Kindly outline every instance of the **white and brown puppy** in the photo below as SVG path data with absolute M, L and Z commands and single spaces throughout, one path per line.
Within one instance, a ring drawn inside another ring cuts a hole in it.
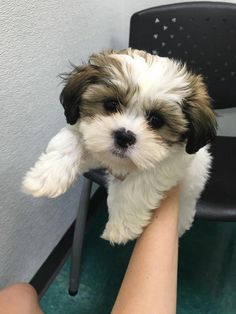
M 65 85 L 60 98 L 65 111 L 67 122 L 72 125 L 61 130 L 50 142 L 45 153 L 41 155 L 34 167 L 27 174 L 23 183 L 25 191 L 37 197 L 42 196 L 55 197 L 65 192 L 78 175 L 92 168 L 101 167 L 108 168 L 108 201 L 109 219 L 102 237 L 113 243 L 125 243 L 129 240 L 137 238 L 149 222 L 154 208 L 158 206 L 168 190 L 179 182 L 181 186 L 179 229 L 180 236 L 191 226 L 194 217 L 196 202 L 207 180 L 211 159 L 206 146 L 216 135 L 216 119 L 210 105 L 210 99 L 201 76 L 193 74 L 187 70 L 185 65 L 170 59 L 152 55 L 140 50 L 127 49 L 120 51 L 110 51 L 92 55 L 88 64 L 76 67 L 65 78 Z

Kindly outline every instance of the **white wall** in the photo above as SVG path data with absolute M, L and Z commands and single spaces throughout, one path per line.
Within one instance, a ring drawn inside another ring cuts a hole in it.
M 62 88 L 56 75 L 69 69 L 69 60 L 78 64 L 92 52 L 108 48 L 122 48 L 127 46 L 128 22 L 124 28 L 125 1 L 105 0 L 101 1 L 95 0 L 89 1 L 67 0 L 62 1 L 48 0 L 35 1 L 19 0 L 10 1 L 2 0 L 0 6 L 1 49 L 0 54 L 0 97 L 1 115 L 0 132 L 1 136 L 0 173 L 1 180 L 0 187 L 1 200 L 0 205 L 0 287 L 16 281 L 30 280 L 40 266 L 50 253 L 74 219 L 79 197 L 79 184 L 75 184 L 73 188 L 65 195 L 55 200 L 36 199 L 23 195 L 20 190 L 21 179 L 24 173 L 34 162 L 46 145 L 48 141 L 65 123 L 62 107 L 57 99 Z
M 108 48 L 120 49 L 128 46 L 129 22 L 130 16 L 136 11 L 160 4 L 166 4 L 172 1 L 132 0 L 128 1 L 106 0 L 63 0 L 59 1 L 51 0 L 30 1 L 26 0 L 1 0 L 0 9 L 1 44 L 0 57 L 0 112 L 1 116 L 0 131 L 0 176 L 1 180 L 0 187 L 0 287 L 13 282 L 30 280 L 50 253 L 74 219 L 79 197 L 79 183 L 75 184 L 66 195 L 53 200 L 36 199 L 23 195 L 20 190 L 21 179 L 24 173 L 34 162 L 49 140 L 65 123 L 62 109 L 58 99 L 61 88 L 57 75 L 69 69 L 68 59 L 77 65 L 92 52 Z

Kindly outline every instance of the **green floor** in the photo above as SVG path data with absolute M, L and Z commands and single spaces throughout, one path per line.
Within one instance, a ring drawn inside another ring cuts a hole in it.
M 179 265 L 178 298 L 177 314 L 232 314 L 236 313 L 236 224 L 232 223 L 220 223 L 201 221 L 196 221 L 194 227 L 180 240 Z M 99 238 L 104 227 L 107 216 L 106 211 L 106 203 L 104 199 L 100 206 L 101 209 L 94 216 L 87 229 L 85 239 L 85 244 L 80 288 L 78 295 L 74 297 L 69 296 L 67 292 L 68 288 L 68 276 L 70 263 L 69 259 L 41 301 L 41 305 L 46 314 L 109 314 L 118 290 L 132 250 L 133 243 L 123 246 L 112 247 L 105 241 Z

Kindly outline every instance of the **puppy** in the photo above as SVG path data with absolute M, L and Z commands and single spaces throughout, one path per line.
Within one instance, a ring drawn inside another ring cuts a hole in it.
M 190 73 L 184 64 L 171 59 L 152 55 L 143 51 L 127 49 L 120 51 L 108 51 L 92 55 L 86 65 L 75 67 L 73 71 L 64 77 L 65 84 L 60 97 L 69 126 L 61 130 L 50 142 L 45 153 L 41 155 L 33 168 L 27 173 L 23 183 L 24 190 L 36 197 L 42 196 L 55 197 L 65 192 L 78 175 L 93 168 L 104 167 L 108 169 L 108 203 L 109 219 L 101 237 L 113 243 L 124 243 L 139 236 L 150 221 L 153 209 L 157 208 L 169 189 L 179 183 L 181 191 L 180 200 L 179 231 L 180 236 L 191 227 L 195 213 L 195 206 L 207 180 L 211 161 L 207 145 L 216 136 L 216 119 L 210 104 L 210 98 L 201 76 Z

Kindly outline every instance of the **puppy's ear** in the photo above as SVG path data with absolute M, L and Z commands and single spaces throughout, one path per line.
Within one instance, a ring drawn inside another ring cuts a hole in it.
M 64 108 L 65 115 L 66 117 L 67 123 L 74 125 L 80 117 L 80 108 L 83 94 L 89 85 L 97 83 L 101 75 L 98 67 L 94 65 L 89 64 L 87 65 L 83 65 L 78 67 L 74 67 L 74 70 L 70 73 L 61 75 L 65 83 L 65 85 L 60 95 L 60 101 Z
M 200 148 L 204 146 L 210 142 L 214 139 L 216 135 L 217 125 L 215 114 L 211 106 L 211 99 L 208 94 L 207 89 L 203 81 L 201 76 L 191 75 L 190 78 L 190 94 L 185 100 L 183 104 L 183 110 L 189 123 L 188 130 L 186 137 L 187 138 L 186 151 L 189 154 L 193 154 L 197 152 Z

